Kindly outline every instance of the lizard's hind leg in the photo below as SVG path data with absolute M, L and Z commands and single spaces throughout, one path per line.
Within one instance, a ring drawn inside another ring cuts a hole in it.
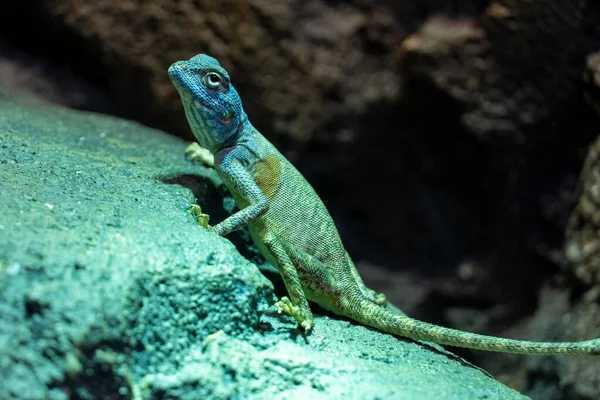
M 281 242 L 275 235 L 267 234 L 264 238 L 264 243 L 274 259 L 289 294 L 290 298 L 284 296 L 275 304 L 280 312 L 284 312 L 292 317 L 307 331 L 311 330 L 314 326 L 314 317 L 311 311 L 295 267 Z
M 281 241 L 293 263 L 303 286 L 304 291 L 308 299 L 314 301 L 323 308 L 337 314 L 349 316 L 348 306 L 353 302 L 348 299 L 362 300 L 371 302 L 379 307 L 385 305 L 385 295 L 377 293 L 365 286 L 354 266 L 346 253 L 343 259 L 337 262 L 325 263 L 303 250 L 282 239 Z
M 350 271 L 359 288 L 365 297 L 377 305 L 384 307 L 387 305 L 387 300 L 385 294 L 376 292 L 375 290 L 371 289 L 365 285 L 360 275 L 348 253 L 346 253 L 346 261 L 349 267 L 350 267 Z

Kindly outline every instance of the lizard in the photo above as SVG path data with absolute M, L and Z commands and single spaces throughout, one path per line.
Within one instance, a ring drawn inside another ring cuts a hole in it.
M 208 215 L 195 211 L 206 229 L 222 237 L 246 225 L 254 243 L 263 255 L 280 273 L 289 295 L 281 297 L 275 304 L 277 310 L 293 317 L 307 334 L 314 328 L 315 322 L 308 300 L 316 303 L 324 309 L 393 335 L 445 345 L 483 350 L 522 354 L 579 354 L 600 355 L 600 338 L 575 342 L 540 342 L 503 338 L 467 332 L 421 321 L 386 309 L 386 296 L 366 287 L 344 246 L 332 218 L 323 202 L 305 178 L 251 123 L 243 108 L 241 98 L 232 84 L 228 73 L 216 59 L 204 54 L 199 54 L 186 61 L 177 61 L 169 67 L 168 74 L 180 96 L 188 123 L 199 145 L 189 151 L 193 153 L 202 148 L 201 158 L 208 164 L 212 164 L 237 203 L 239 210 L 214 226 L 208 225 Z

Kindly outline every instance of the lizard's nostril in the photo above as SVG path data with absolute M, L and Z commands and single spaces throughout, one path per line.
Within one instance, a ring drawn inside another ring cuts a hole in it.
M 169 75 L 173 75 L 179 73 L 183 71 L 187 71 L 188 67 L 185 63 L 181 61 L 178 61 L 174 63 L 169 67 L 168 72 Z

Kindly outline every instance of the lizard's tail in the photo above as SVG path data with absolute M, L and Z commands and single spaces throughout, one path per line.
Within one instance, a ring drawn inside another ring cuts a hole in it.
M 393 314 L 384 308 L 366 300 L 361 300 L 361 304 L 356 311 L 348 313 L 348 316 L 364 324 L 395 335 L 402 336 L 414 339 L 434 342 L 440 344 L 489 351 L 494 351 L 521 354 L 542 355 L 577 354 L 600 355 L 600 338 L 591 340 L 575 342 L 538 342 L 509 339 L 471 333 L 427 323 L 405 316 Z

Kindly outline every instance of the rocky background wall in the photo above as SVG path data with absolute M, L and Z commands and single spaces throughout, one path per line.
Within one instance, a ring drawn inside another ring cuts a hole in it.
M 599 144 L 594 142 L 600 132 L 600 54 L 600 15 L 600 4 L 592 0 L 396 1 L 228 1 L 158 0 L 88 1 L 51 0 L 5 3 L 0 14 L 0 83 L 5 91 L 19 91 L 72 107 L 126 117 L 192 140 L 180 101 L 165 72 L 172 62 L 203 52 L 218 58 L 230 73 L 253 123 L 293 161 L 323 197 L 338 225 L 343 239 L 369 284 L 387 293 L 392 301 L 413 316 L 460 329 L 539 340 L 576 340 L 600 336 Z M 535 398 L 600 398 L 600 361 L 583 357 L 527 357 L 461 352 L 511 386 Z

